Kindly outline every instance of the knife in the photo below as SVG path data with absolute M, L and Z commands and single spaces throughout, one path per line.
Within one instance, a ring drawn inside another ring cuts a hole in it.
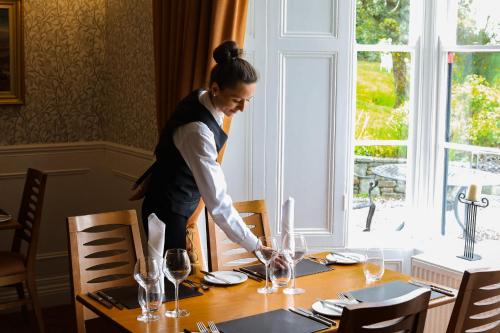
M 333 326 L 332 325 L 331 322 L 325 320 L 314 316 L 315 315 L 310 315 L 297 310 L 293 308 L 289 308 L 289 312 L 290 311 L 296 314 L 310 319 L 320 323 L 329 327 Z
M 247 273 L 262 279 L 264 280 L 267 278 L 261 274 L 262 273 L 256 272 L 255 272 L 249 269 L 244 267 L 240 267 L 239 269 L 243 272 Z
M 111 303 L 116 307 L 121 310 L 125 309 L 124 308 L 124 307 L 121 303 L 117 302 L 114 298 L 108 295 L 102 291 L 98 291 L 95 293 L 105 299 Z
M 207 276 L 209 276 L 220 281 L 224 282 L 226 284 L 231 284 L 231 282 L 227 280 L 220 277 L 218 277 L 215 275 L 211 273 L 206 271 L 200 270 L 200 272 Z
M 109 309 L 112 309 L 113 307 L 113 306 L 110 302 L 103 298 L 93 293 L 89 292 L 87 294 L 88 298 L 89 297 L 96 301 L 102 305 Z
M 359 258 L 356 258 L 351 256 L 345 255 L 341 253 L 336 252 L 332 252 L 332 255 L 337 255 L 337 256 L 345 258 L 351 260 L 358 262 L 360 261 Z
M 438 292 L 447 296 L 454 297 L 455 295 L 453 292 L 453 291 L 446 289 L 442 287 L 430 284 L 427 284 L 423 282 L 412 280 L 408 283 L 421 287 L 427 287 L 434 291 Z
M 334 326 L 336 325 L 336 322 L 334 320 L 321 315 L 322 314 L 316 314 L 311 311 L 308 310 L 304 308 L 300 308 L 300 307 L 296 309 L 300 311 L 301 311 L 309 315 L 311 315 L 329 322 Z
M 258 277 L 246 272 L 239 269 L 233 269 L 233 271 L 238 272 L 244 274 L 249 278 L 258 282 L 262 282 L 263 280 L 259 277 Z

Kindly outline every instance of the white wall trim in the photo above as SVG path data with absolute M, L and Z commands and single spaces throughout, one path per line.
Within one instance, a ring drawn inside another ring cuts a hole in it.
M 121 171 L 116 169 L 113 169 L 111 170 L 114 175 L 119 178 L 124 179 L 130 182 L 135 182 L 139 176 L 135 176 L 129 173 Z
M 14 145 L 0 146 L 0 156 L 9 156 L 30 155 L 37 154 L 50 153 L 91 151 L 105 149 L 111 142 L 101 141 L 90 141 L 88 142 L 75 142 L 63 143 L 41 144 Z

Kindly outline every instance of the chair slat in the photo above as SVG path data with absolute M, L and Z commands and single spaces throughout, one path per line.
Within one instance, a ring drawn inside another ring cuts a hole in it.
M 469 317 L 468 321 L 465 323 L 464 328 L 465 331 L 480 327 L 481 326 L 496 322 L 496 321 L 500 320 L 500 312 L 495 313 L 497 314 L 490 314 L 489 316 L 482 318 L 471 318 Z

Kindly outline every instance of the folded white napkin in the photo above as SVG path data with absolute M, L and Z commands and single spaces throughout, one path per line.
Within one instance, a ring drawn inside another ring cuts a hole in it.
M 289 237 L 294 234 L 294 198 L 290 197 L 289 196 L 288 200 L 283 203 L 282 208 L 282 220 L 281 222 L 282 238 L 284 250 L 289 250 L 294 251 L 294 243 L 293 238 Z
M 164 291 L 164 276 L 162 268 L 163 264 L 164 241 L 165 237 L 165 224 L 153 213 L 148 216 L 148 255 L 156 259 L 159 266 L 160 272 L 160 280 L 161 290 Z

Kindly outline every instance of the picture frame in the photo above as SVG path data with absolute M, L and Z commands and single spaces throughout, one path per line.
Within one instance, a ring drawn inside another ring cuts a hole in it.
M 0 104 L 24 104 L 24 59 L 22 11 L 22 0 L 0 0 Z

